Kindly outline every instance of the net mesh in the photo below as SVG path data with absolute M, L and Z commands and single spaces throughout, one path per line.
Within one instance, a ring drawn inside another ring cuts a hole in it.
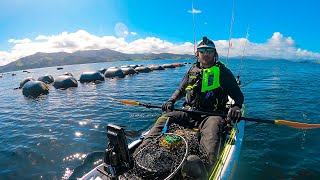
M 197 131 L 184 128 L 176 124 L 170 124 L 168 133 L 170 133 L 182 136 L 188 143 L 188 153 L 186 156 L 186 145 L 184 140 L 177 138 L 180 136 L 175 136 L 167 137 L 170 135 L 166 134 L 156 137 L 153 139 L 143 147 L 139 147 L 134 155 L 134 165 L 132 169 L 127 172 L 123 174 L 123 179 L 164 179 L 168 177 L 171 173 L 175 172 L 185 157 L 191 154 L 199 156 L 204 163 L 208 163 L 207 156 L 203 147 L 199 143 L 199 134 Z M 174 177 L 174 179 L 182 179 L 181 173 L 177 173 Z

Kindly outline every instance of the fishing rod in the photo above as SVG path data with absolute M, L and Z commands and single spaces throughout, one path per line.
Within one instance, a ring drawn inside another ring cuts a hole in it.
M 230 51 L 230 49 L 232 46 L 231 40 L 232 36 L 232 32 L 234 20 L 234 0 L 232 0 L 232 15 L 231 19 L 230 28 L 229 40 L 227 53 L 226 58 L 226 67 L 228 67 L 228 59 Z
M 298 129 L 313 129 L 320 128 L 320 124 L 313 124 L 298 122 L 293 121 L 289 120 L 272 120 L 256 118 L 241 117 L 240 120 L 251 121 L 255 122 L 262 123 L 272 124 L 285 126 Z M 153 108 L 162 109 L 162 107 L 149 104 L 145 104 L 135 101 L 129 100 L 125 100 L 110 98 L 113 100 L 121 103 L 127 105 L 135 105 L 142 106 L 148 108 Z M 228 117 L 226 116 L 228 115 L 211 112 L 197 111 L 198 110 L 191 111 L 183 109 L 172 109 L 175 111 L 180 111 L 188 113 L 198 114 L 200 115 L 219 116 L 224 118 Z
M 192 16 L 193 32 L 194 38 L 193 42 L 194 46 L 194 50 L 193 55 L 194 53 L 194 57 L 196 60 L 197 63 L 198 61 L 198 57 L 196 53 L 197 49 L 196 41 L 196 37 L 195 22 L 195 15 L 194 15 L 195 13 L 194 4 L 193 0 L 192 1 L 192 11 L 191 9 Z
M 245 43 L 243 49 L 241 58 L 240 65 L 237 77 L 238 79 L 240 76 L 240 74 L 242 70 L 242 63 L 245 58 L 245 54 L 246 46 L 248 41 L 249 33 L 249 26 L 247 27 L 246 38 Z
M 242 71 L 242 65 L 243 61 L 245 58 L 245 54 L 246 46 L 248 41 L 249 33 L 249 26 L 248 24 L 246 34 L 246 38 L 242 53 L 239 67 L 238 73 L 236 77 L 237 82 L 240 87 L 241 83 L 240 78 L 240 74 Z

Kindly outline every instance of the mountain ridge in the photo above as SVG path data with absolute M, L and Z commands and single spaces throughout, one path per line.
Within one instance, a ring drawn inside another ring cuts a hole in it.
M 109 49 L 102 49 L 100 50 L 93 50 L 77 51 L 72 53 L 64 52 L 46 53 L 38 52 L 32 55 L 21 58 L 6 65 L 0 67 L 0 72 L 7 72 L 28 69 L 33 69 L 37 68 L 58 66 L 78 64 L 96 63 L 103 62 L 117 61 L 136 60 L 142 60 L 165 59 L 191 59 L 195 57 L 193 55 L 183 54 L 160 53 L 158 54 L 153 53 L 137 54 L 129 54 L 123 53 Z
M 68 65 L 79 64 L 95 63 L 106 62 L 118 61 L 141 60 L 153 60 L 160 59 L 158 60 L 167 59 L 192 59 L 195 57 L 193 55 L 185 54 L 160 53 L 158 54 L 153 53 L 129 54 L 123 53 L 109 49 L 102 49 L 100 50 L 93 50 L 77 51 L 72 53 L 64 52 L 60 52 L 48 53 L 38 52 L 32 55 L 24 57 L 3 66 L 0 66 L 0 73 L 22 70 L 49 67 Z M 284 60 L 296 62 L 309 62 L 309 60 L 290 60 L 284 59 L 270 58 L 258 56 L 246 56 L 245 59 L 248 60 L 250 59 L 255 60 Z M 237 56 L 228 59 L 241 59 L 241 56 Z M 316 60 L 311 62 L 313 63 L 320 64 L 320 60 Z M 222 56 L 218 59 L 222 60 L 227 57 Z

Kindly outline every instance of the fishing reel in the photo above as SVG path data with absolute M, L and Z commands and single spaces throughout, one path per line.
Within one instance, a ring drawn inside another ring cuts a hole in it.
M 115 125 L 109 124 L 107 126 L 107 136 L 109 141 L 108 146 L 105 152 L 104 161 L 105 164 L 103 170 L 110 178 L 111 175 L 111 178 L 115 178 L 119 175 L 126 170 L 130 168 L 130 164 L 132 163 L 132 159 L 130 155 L 124 129 L 121 127 Z

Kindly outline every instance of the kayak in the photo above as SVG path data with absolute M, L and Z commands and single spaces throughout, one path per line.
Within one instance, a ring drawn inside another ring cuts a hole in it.
M 106 179 L 105 173 L 104 175 L 99 169 L 103 168 L 105 165 L 105 163 L 102 163 L 83 176 L 80 180 L 99 180 Z M 128 149 L 131 150 L 136 149 L 142 142 L 146 134 L 148 134 L 149 131 L 142 133 L 142 135 L 134 140 L 128 145 Z
M 232 178 L 232 174 L 234 173 L 240 152 L 241 147 L 244 135 L 245 120 L 238 123 L 234 124 L 229 135 L 227 135 L 224 145 L 222 149 L 218 159 L 214 166 L 209 174 L 208 179 L 211 180 L 221 180 L 228 179 Z M 96 167 L 79 179 L 86 180 L 90 180 L 113 179 L 132 179 L 130 178 L 124 178 L 123 176 L 119 176 L 109 175 L 116 172 L 116 169 L 109 169 L 112 167 L 108 165 L 114 161 L 105 159 L 103 163 Z M 137 148 L 142 142 L 145 136 L 149 132 L 147 131 L 127 145 L 127 154 L 134 152 Z M 169 178 L 157 178 L 160 179 L 175 179 L 174 173 L 172 173 Z M 182 158 L 180 166 L 176 168 L 181 170 L 181 166 L 185 160 L 186 157 Z M 151 179 L 150 177 L 146 178 L 137 178 L 135 175 L 133 179 Z M 116 135 L 114 139 L 121 140 L 120 136 Z M 123 167 L 129 167 L 128 163 L 124 163 Z M 146 153 L 141 156 L 143 158 L 148 156 Z M 113 138 L 108 136 L 109 141 Z M 120 148 L 122 153 L 124 148 Z M 113 135 L 116 133 L 112 132 L 110 133 Z M 150 168 L 145 168 L 147 169 L 151 171 Z M 175 173 L 179 171 L 177 169 Z M 152 175 L 152 179 L 154 178 Z
M 234 170 L 235 170 L 238 159 L 240 152 L 244 134 L 245 121 L 241 121 L 234 127 L 233 127 L 229 136 L 227 139 L 226 143 L 217 163 L 216 164 L 209 178 L 211 180 L 220 180 L 231 179 Z

